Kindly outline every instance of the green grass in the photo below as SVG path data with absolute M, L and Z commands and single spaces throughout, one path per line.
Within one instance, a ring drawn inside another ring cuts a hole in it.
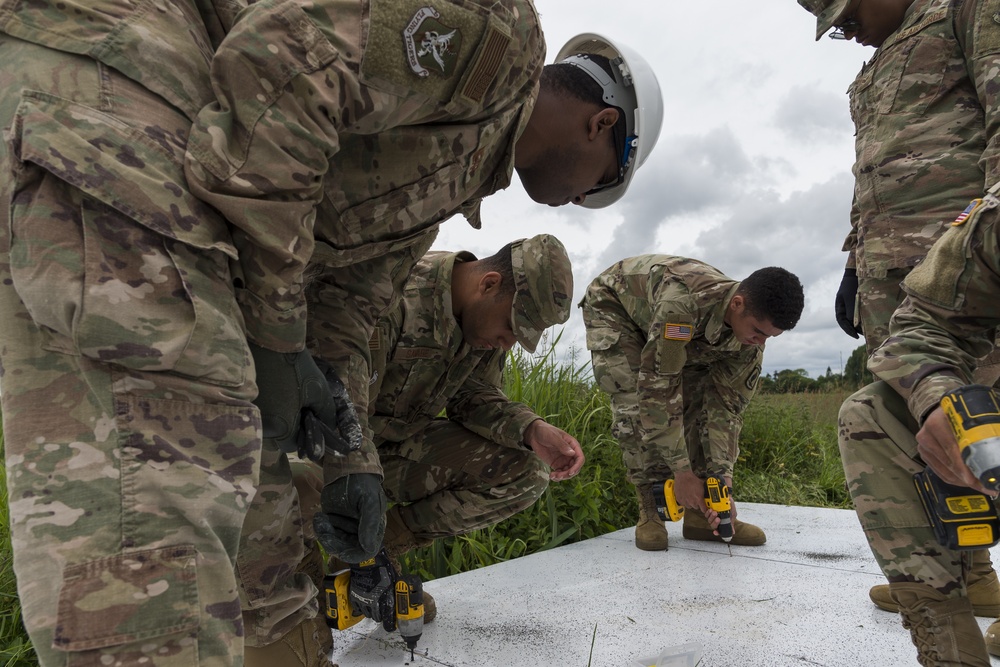
M 0 424 L 0 667 L 37 667 L 38 662 L 21 622 L 21 611 L 17 595 L 14 576 L 11 550 L 5 470 L 2 424 Z
M 831 394 L 779 394 L 758 396 L 753 400 L 746 413 L 740 440 L 740 454 L 734 474 L 734 498 L 744 501 L 804 506 L 852 508 L 837 445 L 836 415 L 840 405 L 849 393 L 845 391 Z
M 608 398 L 592 384 L 586 356 L 557 364 L 550 344 L 547 353 L 535 357 L 515 352 L 509 364 L 506 391 L 510 398 L 525 402 L 548 421 L 577 437 L 588 460 L 580 474 L 568 481 L 553 483 L 535 505 L 499 524 L 458 537 L 436 541 L 432 546 L 409 553 L 405 558 L 406 567 L 426 580 L 461 572 L 593 537 L 633 525 L 638 517 L 634 493 L 626 480 L 620 449 L 610 435 L 611 414 Z M 850 507 L 836 443 L 836 413 L 847 392 L 825 394 L 761 395 L 754 399 L 746 413 L 741 439 L 741 453 L 734 478 L 734 496 L 741 501 L 844 508 Z M 0 667 L 26 667 L 37 665 L 22 626 L 12 570 L 5 481 L 0 473 Z

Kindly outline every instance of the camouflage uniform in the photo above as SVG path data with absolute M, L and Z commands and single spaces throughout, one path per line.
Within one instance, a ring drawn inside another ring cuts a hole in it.
M 403 504 L 398 511 L 404 525 L 421 543 L 491 525 L 532 505 L 548 485 L 548 468 L 524 443 L 524 430 L 540 417 L 526 405 L 509 400 L 501 390 L 506 354 L 503 350 L 474 348 L 464 338 L 452 310 L 451 281 L 454 264 L 476 259 L 470 252 L 431 252 L 418 263 L 404 291 L 400 304 L 380 321 L 372 340 L 375 382 L 369 417 L 385 476 L 383 484 L 389 500 Z M 528 280 L 542 289 L 528 288 L 525 279 L 514 277 L 521 289 L 514 305 L 514 333 L 530 351 L 543 329 L 567 319 L 572 289 L 553 293 L 552 284 L 573 285 L 568 258 L 560 264 L 547 258 L 533 261 Z M 520 250 L 514 249 L 515 276 L 526 276 L 518 267 Z
M 924 467 L 917 454 L 914 434 L 945 393 L 972 382 L 976 361 L 990 349 L 994 327 L 1000 326 L 1000 279 L 1000 242 L 997 209 L 981 205 L 963 224 L 950 229 L 918 268 L 909 275 L 903 285 L 908 297 L 892 319 L 890 339 L 872 356 L 868 366 L 882 381 L 861 390 L 846 402 L 841 411 L 840 443 L 849 485 L 863 529 L 882 568 L 890 581 L 916 581 L 926 583 L 951 596 L 964 592 L 960 554 L 943 549 L 934 538 L 912 482 L 912 474 Z
M 725 311 L 740 284 L 708 265 L 692 259 L 662 255 L 646 255 L 622 260 L 603 272 L 590 285 L 581 303 L 597 384 L 610 395 L 614 416 L 613 433 L 621 445 L 630 480 L 638 487 L 669 478 L 672 473 L 687 472 L 733 475 L 743 411 L 756 390 L 762 362 L 763 346 L 743 346 L 724 322 Z
M 848 255 L 847 268 L 856 268 L 859 282 L 855 318 L 862 325 L 869 353 L 887 338 L 889 319 L 903 297 L 898 284 L 924 256 L 958 211 L 1000 178 L 1000 146 L 996 135 L 1000 112 L 994 73 L 1000 62 L 1000 27 L 994 19 L 995 5 L 984 0 L 914 0 L 898 30 L 886 39 L 849 88 L 851 114 L 856 130 L 855 188 L 850 231 L 843 246 Z
M 534 9 L 529 0 L 382 3 L 198 2 L 33 2 L 2 0 L 0 4 L 0 124 L 6 135 L 0 150 L 0 328 L 6 460 L 15 566 L 25 622 L 43 665 L 124 664 L 225 666 L 239 664 L 243 643 L 268 644 L 315 611 L 315 590 L 304 575 L 292 575 L 303 549 L 302 523 L 285 456 L 261 443 L 255 379 L 245 337 L 275 350 L 300 350 L 306 335 L 302 270 L 311 256 L 326 268 L 314 302 L 331 305 L 323 321 L 337 323 L 339 333 L 314 333 L 317 348 L 340 361 L 339 350 L 365 348 L 375 320 L 443 220 L 461 209 L 478 225 L 478 199 L 508 184 L 514 144 L 532 109 L 545 49 Z M 454 27 L 450 51 L 417 43 L 410 65 L 403 59 L 415 28 Z

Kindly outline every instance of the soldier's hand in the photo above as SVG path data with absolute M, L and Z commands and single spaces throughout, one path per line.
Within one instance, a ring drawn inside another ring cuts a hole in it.
M 551 470 L 549 479 L 553 481 L 561 481 L 577 475 L 586 460 L 578 441 L 563 430 L 549 424 L 543 420 L 539 419 L 531 423 L 526 429 L 524 435 L 524 441 L 540 459 L 550 466 Z
M 254 360 L 257 375 L 258 395 L 255 402 L 261 413 L 264 439 L 272 439 L 283 452 L 297 452 L 300 458 L 320 461 L 327 450 L 342 455 L 361 447 L 362 435 L 356 412 L 344 386 L 332 367 L 320 360 L 316 360 L 305 350 L 294 353 L 281 353 L 261 347 L 251 342 L 249 346 Z
M 381 623 L 387 631 L 393 631 L 395 623 L 395 577 L 386 566 L 376 565 L 376 566 L 352 569 L 349 590 L 349 596 L 352 607 L 374 621 Z
M 705 481 L 690 471 L 675 473 L 675 479 L 674 492 L 678 503 L 687 508 L 696 510 L 704 514 L 707 507 L 705 499 Z
M 359 563 L 375 556 L 381 546 L 384 537 L 387 500 L 379 476 L 371 473 L 356 473 L 341 477 L 324 487 L 321 494 L 321 511 L 314 514 L 313 523 L 317 538 L 327 552 L 348 563 Z
M 937 406 L 929 415 L 916 435 L 918 453 L 923 461 L 944 481 L 950 484 L 974 489 L 992 497 L 996 497 L 996 492 L 984 486 L 962 459 L 955 435 L 942 408 Z
M 854 318 L 858 288 L 858 279 L 855 269 L 846 269 L 835 299 L 835 313 L 836 321 L 843 331 L 856 340 L 862 332 L 862 328 L 854 323 Z

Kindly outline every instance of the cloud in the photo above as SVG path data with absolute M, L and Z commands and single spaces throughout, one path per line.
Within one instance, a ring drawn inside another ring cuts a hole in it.
M 854 132 L 846 96 L 809 86 L 793 85 L 780 100 L 773 118 L 773 124 L 792 141 L 806 144 L 827 143 L 840 140 Z

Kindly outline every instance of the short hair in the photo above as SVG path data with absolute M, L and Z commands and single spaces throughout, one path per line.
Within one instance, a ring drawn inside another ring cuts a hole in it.
M 619 115 L 612 136 L 612 142 L 617 135 L 624 140 L 627 130 L 626 112 L 619 107 L 606 103 L 603 98 L 604 92 L 602 86 L 584 70 L 568 63 L 554 63 L 543 67 L 540 86 L 571 97 L 583 102 L 594 104 L 602 108 L 615 108 Z M 587 57 L 611 76 L 613 71 L 610 59 L 603 55 L 588 53 Z
M 783 331 L 792 330 L 800 318 L 804 305 L 804 297 L 802 285 L 797 276 L 780 267 L 768 267 L 756 270 L 742 281 L 736 293 L 744 297 L 747 310 L 753 317 L 769 321 L 775 327 Z
M 501 288 L 497 295 L 498 298 L 506 297 L 514 294 L 515 290 L 515 282 L 512 261 L 511 250 L 513 243 L 508 243 L 495 254 L 489 257 L 480 260 L 479 269 L 482 273 L 493 272 L 499 273 L 501 277 Z

